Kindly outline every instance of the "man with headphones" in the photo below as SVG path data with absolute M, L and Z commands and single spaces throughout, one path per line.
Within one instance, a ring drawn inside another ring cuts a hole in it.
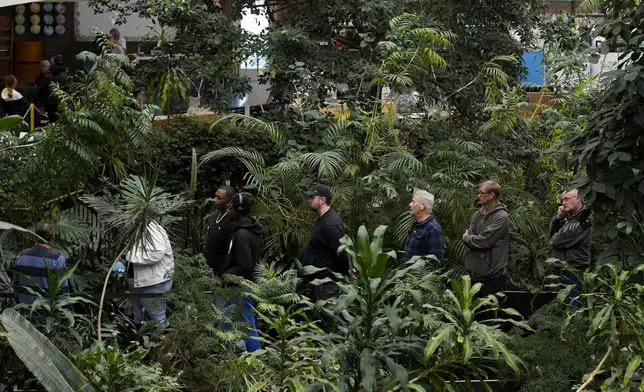
M 253 202 L 252 196 L 239 193 L 232 198 L 232 208 L 235 213 L 235 224 L 226 259 L 222 267 L 223 274 L 239 276 L 252 281 L 255 267 L 260 261 L 262 226 L 257 219 L 250 216 Z M 253 305 L 249 300 L 242 298 L 232 302 L 241 307 L 241 314 L 243 321 L 249 325 L 248 332 L 249 339 L 244 339 L 244 348 L 248 353 L 260 349 L 259 341 L 252 338 L 259 336 L 256 330 L 255 318 L 253 312 Z M 218 303 L 226 312 L 227 304 Z

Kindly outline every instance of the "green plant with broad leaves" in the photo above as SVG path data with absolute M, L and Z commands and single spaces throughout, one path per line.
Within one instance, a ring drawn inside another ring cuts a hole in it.
M 509 308 L 501 308 L 497 297 L 503 294 L 481 297 L 477 295 L 482 287 L 481 283 L 471 284 L 471 279 L 467 275 L 451 281 L 451 289 L 445 290 L 438 305 L 427 304 L 423 306 L 432 312 L 424 318 L 429 324 L 437 317 L 441 322 L 433 328 L 433 335 L 424 350 L 424 362 L 429 368 L 418 377 L 428 377 L 431 381 L 432 385 L 440 390 L 455 390 L 455 381 L 460 378 L 471 388 L 471 380 L 478 380 L 484 385 L 504 365 L 511 369 L 515 376 L 519 374 L 521 361 L 515 353 L 510 352 L 504 343 L 508 338 L 506 334 L 500 330 L 499 323 L 511 323 L 520 328 L 529 329 L 529 325 L 514 319 L 522 317 L 516 310 Z M 512 317 L 488 318 L 491 312 L 499 313 Z M 482 322 L 477 321 L 477 317 L 484 314 L 487 319 Z
M 17 288 L 35 297 L 33 304 L 19 304 L 13 308 L 21 310 L 27 314 L 30 321 L 50 339 L 53 339 L 58 346 L 63 347 L 69 352 L 77 351 L 87 345 L 88 341 L 93 334 L 92 323 L 86 314 L 77 312 L 82 306 L 95 307 L 96 303 L 84 296 L 84 293 L 75 292 L 71 286 L 71 278 L 76 271 L 78 264 L 66 269 L 61 269 L 54 271 L 50 270 L 48 264 L 45 264 L 47 271 L 47 279 L 50 285 L 46 288 L 42 288 L 35 283 L 31 277 L 16 271 L 17 275 L 31 282 L 34 287 L 26 286 Z
M 268 388 L 272 391 L 297 392 L 313 388 L 321 388 L 325 386 L 330 390 L 339 391 L 333 382 L 337 376 L 337 370 L 334 366 L 333 358 L 325 352 L 324 347 L 320 342 L 324 332 L 314 321 L 310 320 L 309 315 L 310 306 L 295 304 L 288 306 L 275 305 L 267 306 L 263 304 L 264 311 L 258 310 L 259 318 L 265 323 L 267 332 L 261 332 L 262 349 L 247 355 L 261 375 L 254 377 L 260 380 L 252 385 L 249 391 L 259 391 Z
M 605 75 L 606 88 L 591 99 L 592 108 L 584 131 L 576 135 L 569 144 L 572 149 L 579 176 L 573 185 L 580 189 L 592 209 L 597 228 L 610 238 L 611 244 L 604 255 L 600 256 L 600 261 L 610 263 L 624 263 L 625 268 L 631 268 L 642 263 L 644 228 L 644 174 L 642 170 L 644 163 L 644 155 L 639 146 L 640 130 L 644 124 L 644 116 L 640 109 L 644 99 L 644 61 L 641 44 L 644 40 L 644 8 L 636 1 L 606 0 L 598 4 L 607 12 L 603 22 L 596 32 L 607 40 L 602 46 L 602 52 L 621 52 L 619 65 L 615 71 Z
M 113 346 L 109 346 L 100 341 L 96 341 L 92 346 L 73 358 L 73 362 L 86 378 L 89 384 L 86 390 L 110 392 L 144 391 L 155 392 L 165 392 L 180 391 L 181 389 L 175 377 L 164 375 L 159 363 L 148 363 L 149 350 L 139 346 L 131 347 L 125 350 Z
M 420 17 L 415 14 L 402 14 L 391 19 L 389 23 L 389 31 L 384 40 L 377 43 L 377 48 L 381 51 L 382 64 L 379 70 L 375 72 L 375 77 L 371 80 L 372 84 L 390 85 L 396 88 L 412 87 L 423 79 L 430 79 L 435 76 L 437 70 L 445 70 L 449 64 L 439 55 L 439 50 L 448 50 L 453 48 L 452 41 L 455 37 L 453 33 L 442 31 L 436 27 L 429 27 L 423 24 Z
M 581 379 L 577 391 L 590 390 L 600 390 L 604 392 L 624 392 L 643 387 L 644 383 L 639 371 L 644 364 L 644 302 L 642 298 L 644 287 L 639 283 L 644 265 L 639 266 L 632 270 L 620 269 L 614 265 L 606 264 L 587 271 L 570 271 L 578 273 L 582 284 L 582 290 L 578 298 L 579 308 L 570 310 L 563 329 L 576 318 L 583 316 L 587 327 L 587 338 L 596 345 L 605 347 L 604 355 L 595 359 L 596 367 Z M 561 303 L 569 296 L 573 286 L 560 288 L 558 299 Z M 601 381 L 596 377 L 602 373 Z
M 150 391 L 179 391 L 179 386 L 175 378 L 162 375 L 160 365 L 151 365 L 144 363 L 149 351 L 138 346 L 126 353 L 115 347 L 107 347 L 98 340 L 89 348 L 70 359 L 60 351 L 42 334 L 14 309 L 6 309 L 0 317 L 1 327 L 0 336 L 5 337 L 18 356 L 46 390 L 50 392 L 104 391 L 115 392 L 122 392 L 135 390 Z
M 7 339 L 17 355 L 48 392 L 74 392 L 83 390 L 90 392 L 94 390 L 87 379 L 70 360 L 49 341 L 46 337 L 33 327 L 29 321 L 22 316 L 16 310 L 6 309 L 0 317 L 3 329 L 0 334 Z
M 414 258 L 404 265 L 396 265 L 396 252 L 383 250 L 386 226 L 380 226 L 370 239 L 366 228 L 362 225 L 354 242 L 346 235 L 341 241 L 342 245 L 339 251 L 347 251 L 357 274 L 355 281 L 333 273 L 341 293 L 338 298 L 318 302 L 315 307 L 327 315 L 332 330 L 325 339 L 328 351 L 337 358 L 340 368 L 337 386 L 342 391 L 365 391 L 409 389 L 420 390 L 431 387 L 441 391 L 455 391 L 457 380 L 463 380 L 469 385 L 473 379 L 485 381 L 504 364 L 518 372 L 518 358 L 508 351 L 503 341 L 507 336 L 496 326 L 479 323 L 474 316 L 490 307 L 498 309 L 499 303 L 495 296 L 475 298 L 482 285 L 471 286 L 469 276 L 451 282 L 451 289 L 445 287 L 446 275 L 441 275 L 432 264 L 436 259 Z M 315 279 L 312 284 L 330 283 L 332 278 Z M 318 273 L 318 268 L 304 267 L 303 273 Z M 519 314 L 511 309 L 502 309 L 504 313 L 514 316 Z M 495 318 L 490 322 L 501 322 Z M 520 322 L 508 320 L 522 326 Z

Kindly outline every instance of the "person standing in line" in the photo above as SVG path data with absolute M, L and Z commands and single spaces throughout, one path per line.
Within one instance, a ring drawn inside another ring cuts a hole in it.
M 235 221 L 235 211 L 232 207 L 232 201 L 236 194 L 235 190 L 230 186 L 221 186 L 216 191 L 214 197 L 214 212 L 210 222 L 204 253 L 204 257 L 216 276 L 221 276 L 223 266 L 229 251 L 229 246 Z
M 222 267 L 223 274 L 238 276 L 253 281 L 253 275 L 256 265 L 260 263 L 262 234 L 263 228 L 257 219 L 250 216 L 253 200 L 251 196 L 239 193 L 232 200 L 232 207 L 236 214 L 235 224 L 232 234 L 227 257 Z M 254 352 L 260 348 L 253 309 L 253 303 L 245 298 L 239 298 L 231 302 L 240 307 L 242 320 L 249 325 L 248 332 L 248 338 L 243 340 L 243 345 L 239 347 L 249 352 Z M 225 303 L 222 298 L 216 296 L 216 302 L 218 307 L 228 313 L 230 303 Z M 223 324 L 222 329 L 229 328 Z
M 334 272 L 344 275 L 350 274 L 348 256 L 345 251 L 338 254 L 341 239 L 345 234 L 344 225 L 338 213 L 330 205 L 332 198 L 332 193 L 330 187 L 323 185 L 315 185 L 309 191 L 305 192 L 308 198 L 310 208 L 316 213 L 318 217 L 315 223 L 308 243 L 305 250 L 305 263 L 321 269 L 327 268 Z M 319 300 L 325 300 L 339 296 L 339 288 L 333 281 L 312 287 L 311 299 L 315 302 Z M 331 276 L 328 272 L 324 271 L 316 274 L 315 278 L 323 278 Z
M 167 327 L 166 314 L 166 300 L 161 296 L 147 297 L 137 296 L 141 294 L 164 294 L 170 291 L 173 283 L 174 267 L 174 260 L 172 246 L 166 231 L 157 221 L 152 221 L 147 228 L 147 235 L 128 252 L 127 259 L 131 265 L 131 276 L 128 280 L 132 289 L 133 299 L 132 297 L 133 318 L 136 326 L 140 327 L 143 321 L 149 320 Z
M 501 186 L 495 181 L 488 180 L 482 183 L 479 188 L 477 203 L 482 206 L 473 216 L 469 227 L 463 235 L 462 239 L 467 249 L 465 268 L 471 275 L 472 283 L 482 283 L 483 287 L 477 295 L 485 296 L 505 290 L 509 251 L 510 226 L 509 217 L 505 206 L 498 201 L 501 194 Z
M 424 190 L 421 190 L 415 193 L 409 205 L 410 211 L 414 217 L 415 221 L 412 232 L 410 233 L 405 246 L 405 253 L 399 261 L 406 262 L 414 256 L 422 256 L 433 255 L 438 259 L 438 263 L 442 265 L 444 252 L 443 247 L 443 239 L 442 228 L 432 213 L 435 199 L 434 195 Z
M 58 251 L 54 249 L 51 245 L 54 239 L 54 224 L 47 222 L 39 222 L 35 227 L 34 233 L 45 241 L 36 243 L 34 246 L 21 252 L 17 257 L 16 262 L 16 275 L 14 280 L 17 285 L 16 290 L 18 303 L 25 304 L 31 304 L 37 299 L 36 295 L 32 294 L 26 289 L 27 287 L 37 291 L 47 292 L 50 288 L 49 273 L 66 270 L 66 262 L 64 256 Z M 61 294 L 70 292 L 69 280 L 62 284 Z
M 68 85 L 71 77 L 62 55 L 56 55 L 51 62 L 52 65 L 50 71 L 52 81 L 57 84 L 60 89 L 64 91 L 68 91 Z M 55 95 L 51 94 L 51 88 L 49 91 L 50 95 L 45 109 L 47 113 L 49 122 L 52 123 L 57 121 L 58 117 L 59 100 Z
M 44 108 L 48 106 L 50 93 L 50 86 L 53 81 L 53 77 L 50 72 L 51 64 L 48 60 L 42 60 L 39 65 L 40 72 L 36 80 L 37 100 L 38 106 Z
M 577 189 L 573 189 L 562 194 L 561 198 L 562 204 L 558 208 L 557 215 L 552 218 L 550 225 L 550 243 L 553 258 L 564 261 L 575 269 L 584 270 L 590 265 L 590 255 L 592 231 L 592 225 L 588 220 L 590 211 L 584 208 L 583 199 L 579 194 Z M 562 285 L 574 285 L 568 296 L 567 301 L 573 309 L 577 309 L 582 305 L 577 299 L 581 291 L 581 282 L 576 274 L 569 271 L 562 271 L 563 263 L 556 263 L 555 266 L 562 277 L 561 281 Z

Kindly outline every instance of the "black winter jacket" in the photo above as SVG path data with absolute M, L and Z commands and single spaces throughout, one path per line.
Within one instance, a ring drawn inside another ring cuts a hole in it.
M 233 233 L 227 258 L 223 269 L 223 273 L 239 276 L 252 280 L 255 266 L 259 263 L 260 259 L 262 232 L 262 225 L 252 217 L 238 219 Z

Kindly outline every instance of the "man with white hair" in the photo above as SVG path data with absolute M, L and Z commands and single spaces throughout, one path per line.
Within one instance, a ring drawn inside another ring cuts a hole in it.
M 416 220 L 412 231 L 409 236 L 405 246 L 405 253 L 401 258 L 401 262 L 406 262 L 414 256 L 423 256 L 434 255 L 442 265 L 443 259 L 443 239 L 442 228 L 432 213 L 435 199 L 433 194 L 423 190 L 420 190 L 415 193 L 409 205 L 410 211 Z
M 590 264 L 590 259 L 592 231 L 592 224 L 589 219 L 590 210 L 585 208 L 583 199 L 576 188 L 561 194 L 561 205 L 558 209 L 556 216 L 552 218 L 550 226 L 550 242 L 553 257 L 579 270 L 585 270 Z M 577 309 L 582 305 L 578 298 L 581 291 L 581 281 L 577 275 L 569 271 L 562 270 L 563 265 L 558 261 L 555 265 L 562 276 L 561 284 L 574 286 L 566 300 L 572 309 Z

